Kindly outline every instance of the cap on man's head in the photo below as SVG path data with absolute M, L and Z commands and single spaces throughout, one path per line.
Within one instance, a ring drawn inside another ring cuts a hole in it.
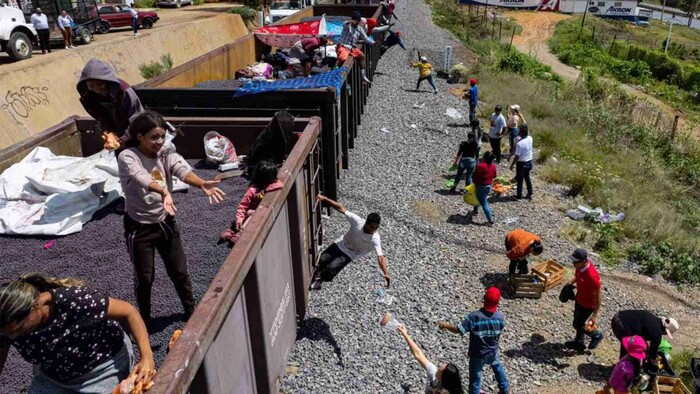
M 362 17 L 361 18 L 361 13 L 358 11 L 354 11 L 352 14 L 351 19 L 355 21 L 361 21 Z
M 588 258 L 588 254 L 586 250 L 582 248 L 577 248 L 572 254 L 569 258 L 573 263 L 586 261 Z
M 495 110 L 495 111 L 499 112 L 497 111 L 502 111 L 502 107 L 499 103 L 499 105 L 496 105 Z
M 470 85 L 476 85 L 477 83 L 477 79 L 475 78 L 471 78 L 469 81 Z
M 492 313 L 496 311 L 500 300 L 501 294 L 499 289 L 495 287 L 491 287 L 487 289 L 487 290 L 484 296 L 484 310 Z
M 397 36 L 401 36 L 401 32 L 397 30 L 395 33 Z
M 661 320 L 667 335 L 671 340 L 674 337 L 671 335 L 679 329 L 679 325 L 677 321 L 673 318 L 664 317 L 660 317 Z
M 515 104 L 510 107 L 517 111 L 520 111 L 520 106 L 516 104 Z
M 419 61 L 426 62 L 428 61 L 427 57 L 423 56 L 421 56 L 420 59 L 421 60 Z

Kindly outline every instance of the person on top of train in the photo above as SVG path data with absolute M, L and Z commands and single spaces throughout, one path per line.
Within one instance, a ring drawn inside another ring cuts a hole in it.
M 373 40 L 369 38 L 364 28 L 360 27 L 360 23 L 362 18 L 360 11 L 354 11 L 349 21 L 344 22 L 342 32 L 337 41 L 337 60 L 339 64 L 343 64 L 346 59 L 351 56 L 360 62 L 361 74 L 362 80 L 367 84 L 372 82 L 367 78 L 365 68 L 366 70 L 365 54 L 355 46 L 360 38 L 367 43 L 373 43 Z
M 378 263 L 382 271 L 387 287 L 391 285 L 391 278 L 388 272 L 386 259 L 381 248 L 380 236 L 378 232 L 381 219 L 379 213 L 371 213 L 364 219 L 348 210 L 341 204 L 331 199 L 319 194 L 317 200 L 328 203 L 334 209 L 344 215 L 350 225 L 348 232 L 324 250 L 319 259 L 319 264 L 314 273 L 311 286 L 311 290 L 320 290 L 322 282 L 330 282 L 346 266 L 352 261 L 360 259 L 373 250 L 375 251 L 378 257 Z
M 118 78 L 113 70 L 105 63 L 96 59 L 90 59 L 83 69 L 76 88 L 80 96 L 80 101 L 87 113 L 96 119 L 103 134 L 104 148 L 110 150 L 120 150 L 129 138 L 128 128 L 134 117 L 145 111 L 138 97 L 129 84 Z

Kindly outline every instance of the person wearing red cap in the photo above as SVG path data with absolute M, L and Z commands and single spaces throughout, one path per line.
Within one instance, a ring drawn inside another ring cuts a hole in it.
M 639 336 L 630 336 L 622 339 L 622 345 L 628 353 L 620 359 L 616 365 L 604 389 L 605 390 L 613 389 L 615 394 L 628 394 L 633 383 L 636 377 L 640 375 L 642 363 L 646 356 L 647 344 L 645 340 Z
M 405 46 L 402 39 L 401 32 L 397 31 L 395 32 L 390 29 L 387 31 L 387 35 L 384 40 L 380 48 L 381 55 L 383 55 L 387 50 L 393 46 L 398 44 L 402 49 L 406 50 Z
M 589 351 L 595 349 L 603 338 L 603 334 L 599 330 L 595 329 L 598 314 L 602 305 L 603 295 L 601 289 L 601 284 L 599 275 L 593 263 L 588 258 L 587 250 L 578 247 L 569 258 L 572 262 L 575 268 L 575 276 L 567 283 L 570 285 L 576 285 L 577 290 L 574 313 L 573 326 L 576 331 L 576 335 L 574 340 L 565 342 L 565 347 L 582 352 L 585 350 L 584 335 L 590 336 L 591 340 L 588 347 Z M 586 329 L 587 326 L 595 328 L 591 329 Z
M 464 335 L 469 334 L 469 394 L 480 394 L 482 373 L 484 366 L 489 365 L 492 369 L 499 387 L 499 394 L 511 393 L 506 374 L 498 356 L 499 338 L 505 326 L 505 317 L 498 309 L 501 294 L 498 288 L 492 286 L 486 291 L 482 308 L 467 315 L 462 322 L 456 325 L 444 322 L 439 322 L 439 328 L 458 334 Z
M 469 108 L 469 116 L 470 122 L 474 121 L 477 117 L 476 112 L 476 108 L 478 104 L 478 87 L 476 78 L 472 78 L 469 80 L 470 88 L 465 94 L 465 98 L 468 100 Z

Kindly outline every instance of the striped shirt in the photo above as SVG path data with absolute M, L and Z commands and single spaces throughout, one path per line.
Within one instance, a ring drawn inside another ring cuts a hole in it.
M 357 42 L 361 37 L 365 41 L 370 41 L 364 29 L 358 25 L 354 25 L 348 21 L 344 23 L 342 33 L 337 42 L 339 45 L 343 45 L 349 49 L 351 49 Z
M 469 349 L 468 353 L 470 357 L 483 358 L 494 355 L 498 352 L 499 338 L 505 326 L 505 316 L 499 311 L 490 313 L 482 309 L 469 313 L 465 318 L 457 327 L 463 335 L 469 334 Z

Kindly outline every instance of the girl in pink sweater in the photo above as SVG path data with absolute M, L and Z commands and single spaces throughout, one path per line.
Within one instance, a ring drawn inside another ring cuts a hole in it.
M 235 220 L 230 228 L 221 233 L 218 244 L 228 242 L 230 248 L 238 241 L 242 229 L 244 229 L 265 195 L 265 193 L 283 189 L 283 183 L 277 179 L 278 170 L 274 163 L 267 161 L 261 161 L 256 166 L 251 182 L 237 208 Z

